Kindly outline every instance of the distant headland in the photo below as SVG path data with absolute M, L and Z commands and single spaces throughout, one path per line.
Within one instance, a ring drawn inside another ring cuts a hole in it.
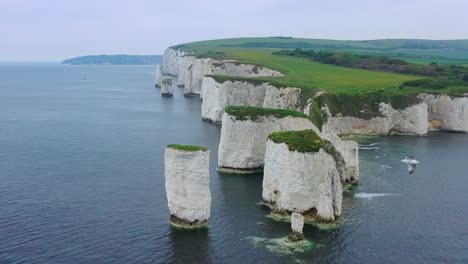
M 162 59 L 162 55 L 126 55 L 120 54 L 118 55 L 91 55 L 76 57 L 62 61 L 63 64 L 80 65 L 155 65 L 160 63 Z

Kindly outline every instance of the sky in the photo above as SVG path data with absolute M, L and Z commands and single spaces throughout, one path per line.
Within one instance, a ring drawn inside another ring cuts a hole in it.
M 236 37 L 290 36 L 295 37 L 360 40 L 369 39 L 396 38 L 453 39 L 468 39 L 468 0 L 281 0 L 172 0 L 0 0 L 0 61 L 57 61 L 76 56 L 94 54 L 162 54 L 167 46 L 201 40 Z

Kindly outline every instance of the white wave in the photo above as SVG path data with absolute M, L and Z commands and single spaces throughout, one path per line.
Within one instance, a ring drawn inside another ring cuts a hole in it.
M 369 147 L 381 144 L 379 143 L 372 143 L 370 144 L 365 145 L 361 145 L 359 146 L 365 147 Z
M 380 147 L 359 147 L 359 149 L 366 150 L 380 149 Z
M 355 193 L 354 197 L 359 198 L 367 199 L 371 199 L 375 197 L 387 196 L 391 196 L 398 195 L 400 194 L 383 193 L 369 193 L 361 192 L 356 194 Z
M 393 168 L 387 165 L 381 165 L 381 167 L 389 169 Z

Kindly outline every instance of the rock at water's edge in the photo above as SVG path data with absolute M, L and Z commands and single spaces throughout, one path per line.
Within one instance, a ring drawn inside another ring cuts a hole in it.
M 183 150 L 167 146 L 165 152 L 165 187 L 167 195 L 168 205 L 171 215 L 171 224 L 178 227 L 195 228 L 207 225 L 207 222 L 210 215 L 211 197 L 209 186 L 209 150 Z
M 162 79 L 161 84 L 161 96 L 169 97 L 173 96 L 173 89 L 172 78 L 170 77 L 166 77 Z
M 271 115 L 257 117 L 256 120 L 249 119 L 243 120 L 239 119 L 235 116 L 225 113 L 223 117 L 223 124 L 221 129 L 220 142 L 218 150 L 218 166 L 221 171 L 230 172 L 236 171 L 243 172 L 248 171 L 252 172 L 261 171 L 264 165 L 267 136 L 273 132 L 289 130 L 295 130 L 316 129 L 312 122 L 306 118 L 288 116 L 279 118 Z
M 292 212 L 302 213 L 305 217 L 315 219 L 317 223 L 334 223 L 341 214 L 342 200 L 342 188 L 340 176 L 336 163 L 333 157 L 321 148 L 316 152 L 306 152 L 290 151 L 286 143 L 276 143 L 269 139 L 267 143 L 264 173 L 262 199 L 266 203 L 272 208 L 272 213 L 283 214 L 289 214 Z

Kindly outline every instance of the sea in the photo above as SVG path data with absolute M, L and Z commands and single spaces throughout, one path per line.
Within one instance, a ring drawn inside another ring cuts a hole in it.
M 259 205 L 262 189 L 262 175 L 224 175 L 216 171 L 220 126 L 203 122 L 200 114 L 201 98 L 183 96 L 183 89 L 177 87 L 173 98 L 160 97 L 160 90 L 154 87 L 156 66 L 66 65 L 58 63 L 6 63 L 0 63 L 0 263 L 307 263 L 468 263 L 468 134 L 435 132 L 423 137 L 401 136 L 375 137 L 354 137 L 360 144 L 360 183 L 355 189 L 344 191 L 343 214 L 336 229 L 323 230 L 309 224 L 304 227 L 305 238 L 314 246 L 303 251 L 287 249 L 271 243 L 290 234 L 290 224 L 270 219 L 269 210 Z M 164 181 L 164 148 L 170 143 L 202 145 L 210 148 L 210 185 L 212 197 L 211 215 L 208 228 L 195 231 L 184 231 L 170 227 Z M 409 174 L 406 165 L 399 161 L 407 155 L 414 155 L 420 162 L 414 174 Z

